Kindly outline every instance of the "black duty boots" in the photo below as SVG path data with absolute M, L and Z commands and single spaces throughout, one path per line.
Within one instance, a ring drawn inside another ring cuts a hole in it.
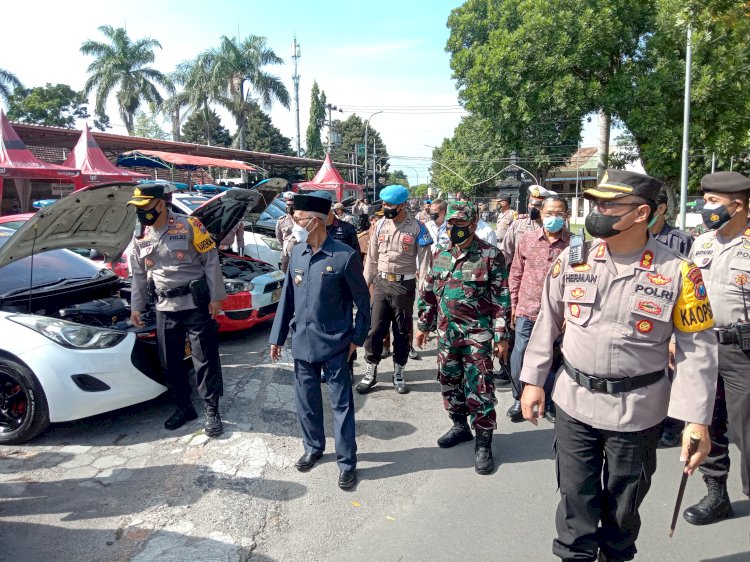
M 449 448 L 459 444 L 473 439 L 473 435 L 468 425 L 466 416 L 455 415 L 451 415 L 454 425 L 442 436 L 437 441 L 438 446 L 442 448 Z
M 705 476 L 703 478 L 706 484 L 708 493 L 700 502 L 686 509 L 683 514 L 686 521 L 695 525 L 704 525 L 712 523 L 720 519 L 732 516 L 733 512 L 730 500 L 729 500 L 726 482 L 726 476 L 718 478 Z
M 219 397 L 205 400 L 205 409 L 206 421 L 204 427 L 206 436 L 213 437 L 220 435 L 223 431 L 223 427 L 219 411 Z
M 480 474 L 484 475 L 489 474 L 494 470 L 494 462 L 491 449 L 492 443 L 492 437 L 493 431 L 486 429 L 476 429 L 475 454 L 475 471 Z

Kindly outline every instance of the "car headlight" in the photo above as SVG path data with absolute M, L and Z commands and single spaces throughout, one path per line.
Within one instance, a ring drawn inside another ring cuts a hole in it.
M 60 319 L 28 315 L 17 315 L 7 317 L 12 321 L 33 330 L 59 344 L 67 348 L 76 349 L 104 349 L 114 347 L 125 339 L 128 333 L 88 326 Z
M 255 288 L 253 283 L 241 280 L 225 279 L 224 282 L 225 290 L 227 294 L 235 294 L 241 292 L 250 292 Z
M 282 247 L 278 240 L 274 238 L 270 237 L 262 236 L 261 238 L 271 250 L 277 251 L 281 251 Z

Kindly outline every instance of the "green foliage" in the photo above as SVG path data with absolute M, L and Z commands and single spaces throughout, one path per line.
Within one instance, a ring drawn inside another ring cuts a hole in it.
M 315 80 L 311 90 L 311 101 L 309 122 L 306 133 L 306 148 L 305 155 L 309 158 L 323 158 L 324 151 L 320 135 L 322 124 L 325 118 L 326 110 L 326 99 L 325 92 L 321 92 Z
M 81 92 L 74 91 L 66 84 L 53 85 L 48 82 L 45 86 L 28 89 L 24 88 L 16 88 L 14 92 L 8 99 L 8 118 L 12 121 L 24 123 L 69 128 L 75 128 L 76 120 L 89 118 L 86 103 L 86 96 Z
M 333 130 L 341 135 L 341 145 L 332 149 L 331 156 L 335 162 L 349 162 L 357 144 L 363 144 L 365 137 L 365 121 L 353 113 L 345 120 L 333 120 Z M 374 140 L 377 163 L 380 167 L 381 172 L 387 171 L 389 167 L 388 161 L 389 157 L 387 149 L 378 131 L 371 126 L 368 128 L 367 141 L 368 177 L 371 182 L 373 159 L 373 142 Z M 357 183 L 364 184 L 364 168 L 361 168 Z M 357 163 L 364 167 L 364 158 L 358 156 Z
M 17 88 L 23 88 L 23 86 L 19 79 L 12 72 L 0 68 L 0 99 L 6 103 L 8 103 L 9 98 L 13 90 Z
M 153 111 L 147 113 L 141 110 L 136 110 L 133 129 L 131 135 L 144 138 L 164 140 L 169 140 L 169 134 L 162 129 L 157 119 L 157 113 Z
M 288 155 L 292 155 L 291 140 L 283 135 L 279 129 L 274 126 L 271 119 L 257 104 L 253 103 L 247 118 L 247 122 L 245 128 L 245 145 L 248 150 Z
M 182 140 L 186 142 L 228 147 L 232 141 L 232 137 L 227 129 L 223 126 L 217 113 L 213 110 L 208 110 L 208 120 L 203 111 L 198 111 L 191 113 L 185 121 L 182 127 Z
M 158 107 L 162 104 L 163 98 L 157 84 L 170 91 L 173 87 L 171 81 L 159 71 L 147 65 L 155 61 L 154 48 L 161 48 L 159 41 L 149 38 L 132 41 L 124 28 L 117 28 L 108 25 L 97 28 L 108 39 L 108 43 L 89 40 L 84 41 L 80 48 L 81 53 L 96 57 L 87 70 L 90 75 L 84 86 L 84 92 L 87 96 L 96 89 L 95 114 L 101 118 L 106 115 L 105 106 L 110 94 L 116 90 L 116 96 L 119 114 L 123 121 L 129 134 L 134 134 L 134 117 L 143 100 Z
M 428 193 L 429 185 L 425 184 L 419 184 L 414 186 L 410 189 L 410 193 L 411 197 L 425 197 Z
M 389 185 L 397 184 L 409 188 L 409 184 L 407 176 L 402 170 L 395 170 L 388 173 L 388 179 L 387 181 Z

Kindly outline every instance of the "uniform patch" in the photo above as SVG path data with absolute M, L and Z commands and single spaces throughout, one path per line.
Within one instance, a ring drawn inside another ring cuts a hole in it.
M 176 251 L 175 255 L 178 260 L 182 260 L 186 257 L 185 256 L 184 252 L 180 251 Z
M 189 216 L 188 221 L 192 229 L 193 238 L 192 243 L 194 248 L 200 253 L 205 253 L 215 248 L 215 244 L 214 241 L 201 222 L 197 219 Z
M 643 254 L 640 263 L 640 267 L 647 269 L 651 269 L 652 267 L 654 256 L 653 252 L 649 250 L 645 250 Z
M 701 265 L 705 265 L 709 263 L 710 262 L 710 258 L 706 257 L 707 258 L 703 258 Z
M 637 306 L 638 310 L 651 315 L 657 316 L 661 315 L 663 309 L 656 303 L 652 301 L 638 301 Z
M 411 244 L 414 242 L 414 238 L 410 235 L 406 234 L 402 236 L 402 242 L 407 244 Z
M 378 238 L 378 240 L 380 243 L 385 242 L 385 234 L 380 234 Z
M 569 306 L 569 310 L 572 317 L 579 318 L 581 310 L 579 305 L 572 303 Z
M 301 286 L 303 279 L 301 275 L 300 274 L 296 274 L 294 278 L 294 282 L 296 286 Z
M 672 302 L 674 299 L 674 292 L 671 290 L 663 288 L 656 288 L 649 285 L 637 284 L 635 288 L 636 294 L 641 293 L 647 296 L 654 297 Z
M 685 332 L 697 332 L 712 328 L 714 324 L 712 308 L 708 299 L 700 270 L 692 263 L 685 261 L 681 265 L 682 286 L 673 310 L 673 321 L 675 328 Z
M 646 276 L 653 285 L 661 286 L 671 282 L 673 278 L 663 276 L 663 275 L 658 273 L 652 274 L 650 273 Z
M 702 248 L 705 249 L 709 249 L 713 246 L 713 242 L 709 241 L 702 244 Z
M 154 263 L 154 261 L 150 259 L 146 258 L 144 262 L 147 268 L 148 267 L 153 267 Z
M 738 274 L 735 278 L 735 283 L 740 286 L 744 286 L 748 281 L 748 275 L 743 273 L 742 274 Z
M 577 272 L 584 272 L 588 271 L 592 269 L 592 266 L 587 263 L 583 263 L 575 266 L 572 269 Z
M 606 244 L 603 243 L 599 245 L 595 254 L 595 258 L 600 258 L 604 257 L 606 250 Z
M 326 266 L 325 270 L 327 271 L 325 272 L 332 272 L 333 270 L 332 266 L 328 265 L 330 266 Z
M 746 236 L 750 236 L 750 228 L 748 228 L 744 231 L 743 235 Z
M 558 277 L 561 272 L 561 263 L 560 259 L 557 259 L 554 264 L 552 270 L 552 278 L 554 278 Z
M 585 289 L 584 289 L 580 287 L 576 287 L 570 290 L 570 296 L 578 300 L 579 300 L 584 297 L 586 293 Z
M 649 320 L 639 320 L 636 324 L 636 330 L 640 333 L 646 334 L 652 331 L 653 327 L 653 322 Z
M 746 239 L 743 239 L 743 247 L 750 250 L 750 240 Z

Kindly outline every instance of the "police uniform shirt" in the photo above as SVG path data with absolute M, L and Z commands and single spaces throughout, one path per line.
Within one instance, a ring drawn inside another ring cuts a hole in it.
M 513 210 L 509 208 L 509 209 L 505 211 L 500 213 L 497 218 L 496 236 L 499 243 L 502 242 L 504 238 L 511 226 L 515 219 L 515 214 Z
M 378 272 L 402 275 L 415 275 L 419 266 L 421 278 L 425 274 L 428 266 L 427 256 L 432 244 L 432 240 L 425 226 L 415 219 L 408 217 L 398 224 L 390 219 L 381 219 L 376 223 L 375 234 L 371 236 L 365 268 L 365 278 L 368 285 L 372 283 Z
M 667 368 L 668 347 L 673 334 L 676 342 L 676 373 L 672 386 L 666 376 L 652 385 L 613 395 L 590 391 L 575 382 L 563 371 L 559 372 L 553 395 L 555 402 L 567 413 L 576 419 L 597 428 L 614 431 L 640 431 L 656 425 L 668 415 L 689 422 L 710 424 L 717 381 L 717 342 L 714 333 L 711 306 L 698 268 L 687 259 L 650 237 L 639 259 L 618 273 L 605 241 L 594 240 L 586 263 L 575 266 L 568 265 L 569 249 L 564 250 L 553 265 L 545 281 L 541 310 L 525 354 L 521 381 L 542 387 L 552 364 L 552 344 L 566 326 L 561 348 L 566 361 L 574 368 L 586 374 L 611 379 L 634 377 Z
M 226 295 L 218 253 L 213 240 L 201 222 L 196 218 L 174 213 L 170 211 L 166 226 L 160 229 L 146 227 L 143 237 L 134 239 L 131 260 L 133 271 L 131 308 L 136 311 L 144 311 L 148 288 L 147 273 L 153 279 L 157 292 L 187 286 L 192 281 L 205 277 L 209 288 L 211 301 L 223 301 Z M 167 298 L 158 296 L 157 311 L 178 311 L 196 308 L 190 293 L 180 296 Z
M 294 223 L 291 215 L 287 214 L 276 222 L 275 232 L 278 242 L 282 245 L 282 253 L 285 255 L 289 253 L 293 244 L 288 243 L 292 237 L 292 234 Z
M 742 235 L 725 242 L 716 231 L 710 231 L 701 235 L 695 240 L 691 253 L 691 258 L 701 270 L 710 295 L 713 296 L 713 306 L 714 318 L 717 328 L 727 328 L 739 319 L 745 320 L 745 306 L 743 302 L 743 294 L 748 307 L 747 311 L 750 316 L 750 222 Z
M 691 250 L 693 240 L 691 236 L 677 228 L 672 226 L 665 222 L 661 231 L 653 236 L 659 241 L 681 254 L 685 256 L 688 256 Z

